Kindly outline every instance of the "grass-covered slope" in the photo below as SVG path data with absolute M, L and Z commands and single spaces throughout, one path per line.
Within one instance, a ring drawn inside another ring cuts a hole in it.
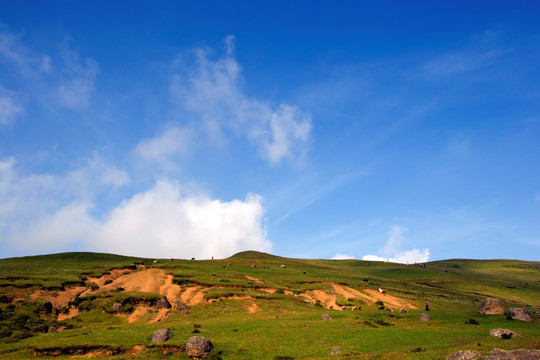
M 0 359 L 44 358 L 80 355 L 111 359 L 129 359 L 188 358 L 182 347 L 190 336 L 201 335 L 210 338 L 215 346 L 214 359 L 329 359 L 331 349 L 339 347 L 342 353 L 334 358 L 355 359 L 443 359 L 449 353 L 463 349 L 480 350 L 486 354 L 494 348 L 540 348 L 540 328 L 538 318 L 529 323 L 507 319 L 505 315 L 491 316 L 478 314 L 477 309 L 484 297 L 493 296 L 502 300 L 506 307 L 526 307 L 532 311 L 540 308 L 540 262 L 508 260 L 452 260 L 433 262 L 420 266 L 350 260 L 290 259 L 248 250 L 223 260 L 194 261 L 166 259 L 143 259 L 96 253 L 70 253 L 0 260 Z M 191 305 L 189 313 L 156 309 L 157 300 L 165 295 L 171 302 L 179 300 Z M 152 332 L 160 328 L 169 328 L 175 335 L 161 346 L 150 342 Z M 502 340 L 489 336 L 489 330 L 501 327 L 516 331 L 524 337 Z M 432 320 L 426 324 L 417 317 L 423 310 L 425 299 L 430 303 Z M 123 304 L 120 313 L 114 312 L 113 303 Z M 329 314 L 333 320 L 321 320 L 323 314 Z M 397 312 L 402 306 L 408 309 L 407 313 Z M 354 306 L 362 311 L 350 311 Z

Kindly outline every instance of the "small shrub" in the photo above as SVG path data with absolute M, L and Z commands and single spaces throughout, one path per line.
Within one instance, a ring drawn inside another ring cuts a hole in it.
M 365 325 L 373 328 L 377 328 L 377 326 L 371 322 L 367 320 L 366 320 L 362 323 Z
M 272 359 L 275 360 L 295 360 L 295 358 L 290 356 L 276 356 Z
M 107 285 L 112 283 L 113 281 L 111 279 L 107 279 L 104 283 L 104 285 Z
M 195 329 L 191 332 L 194 333 L 200 333 L 200 330 L 199 329 Z
M 505 333 L 501 335 L 501 338 L 505 340 L 511 339 L 512 337 L 512 335 L 510 334 Z
M 478 325 L 479 325 L 479 322 L 477 320 L 470 318 L 465 322 L 465 324 Z
M 379 306 L 384 306 L 384 303 L 382 301 L 378 300 L 375 304 Z
M 382 326 L 393 326 L 395 325 L 387 322 L 386 322 L 382 319 L 377 319 L 379 320 L 374 320 L 374 324 L 375 323 Z
M 277 289 L 276 294 L 284 294 L 284 290 L 282 289 Z
M 193 327 L 196 328 L 201 328 L 201 325 L 199 324 L 193 324 Z
M 426 349 L 421 347 L 416 347 L 418 348 L 415 348 L 409 351 L 412 353 L 417 353 L 426 351 Z

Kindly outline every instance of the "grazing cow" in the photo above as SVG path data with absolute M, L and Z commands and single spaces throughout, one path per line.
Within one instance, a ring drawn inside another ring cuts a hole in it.
M 384 290 L 380 288 L 379 287 L 378 291 L 383 294 L 385 294 L 385 290 Z

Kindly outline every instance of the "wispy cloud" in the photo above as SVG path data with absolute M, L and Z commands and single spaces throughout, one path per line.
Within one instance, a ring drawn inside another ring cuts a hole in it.
M 278 164 L 286 160 L 299 161 L 305 156 L 310 141 L 311 125 L 311 116 L 294 105 L 283 103 L 275 104 L 271 102 L 250 97 L 244 93 L 241 87 L 243 80 L 240 66 L 234 57 L 234 37 L 230 36 L 226 40 L 225 54 L 216 60 L 212 59 L 208 50 L 198 49 L 195 52 L 196 67 L 184 66 L 184 73 L 174 75 L 170 89 L 173 101 L 185 108 L 202 126 L 202 130 L 215 141 L 223 141 L 225 132 L 245 136 L 258 148 L 260 155 L 272 164 Z
M 56 99 L 59 105 L 63 107 L 75 110 L 83 110 L 87 108 L 91 98 L 95 91 L 95 81 L 99 72 L 99 68 L 96 62 L 92 58 L 87 58 L 81 62 L 78 53 L 69 50 L 64 53 L 63 65 L 61 69 L 62 73 L 61 79 L 56 91 Z
M 194 141 L 195 133 L 191 128 L 185 127 L 173 127 L 165 130 L 159 135 L 155 137 L 147 139 L 143 139 L 136 147 L 135 152 L 143 161 L 157 164 L 162 167 L 168 169 L 174 169 L 177 165 L 176 159 L 181 156 L 185 155 Z
M 78 52 L 65 47 L 60 51 L 61 55 L 56 58 L 49 54 L 44 54 L 27 47 L 24 43 L 24 37 L 10 32 L 5 28 L 0 28 L 0 61 L 9 72 L 18 76 L 15 85 L 19 88 L 13 90 L 24 92 L 29 101 L 39 103 L 45 101 L 47 106 L 54 108 L 67 108 L 79 111 L 87 109 L 96 90 L 95 84 L 99 69 L 97 62 L 91 58 L 80 59 Z
M 421 249 L 401 250 L 401 246 L 403 239 L 403 234 L 406 229 L 394 224 L 388 234 L 388 240 L 384 246 L 380 251 L 380 255 L 366 255 L 362 257 L 362 260 L 371 261 L 386 261 L 398 263 L 404 263 L 408 264 L 425 262 L 429 261 L 430 253 L 429 249 Z
M 0 125 L 5 125 L 13 123 L 18 116 L 24 113 L 24 109 L 22 105 L 18 104 L 14 97 L 7 95 L 7 91 L 4 91 L 0 85 Z
M 426 75 L 433 76 L 450 76 L 467 73 L 486 68 L 496 63 L 501 55 L 504 54 L 504 49 L 499 47 L 499 34 L 492 32 L 486 32 L 481 34 L 471 37 L 468 42 L 458 49 L 437 56 L 427 61 L 423 66 Z

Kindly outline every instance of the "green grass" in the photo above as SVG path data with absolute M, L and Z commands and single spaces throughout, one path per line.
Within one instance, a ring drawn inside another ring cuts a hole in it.
M 24 328 L 27 333 L 11 335 L 0 340 L 0 359 L 17 359 L 34 358 L 34 349 L 52 352 L 59 348 L 66 353 L 55 358 L 70 358 L 67 352 L 102 350 L 103 354 L 95 359 L 162 359 L 168 353 L 180 351 L 188 338 L 194 335 L 209 337 L 215 345 L 214 359 L 272 359 L 277 358 L 328 359 L 332 348 L 339 347 L 343 354 L 334 358 L 353 359 L 443 359 L 455 350 L 472 349 L 488 354 L 495 347 L 506 349 L 540 348 L 540 328 L 538 318 L 531 323 L 508 320 L 503 316 L 479 315 L 476 310 L 486 295 L 502 298 L 507 307 L 540 308 L 540 263 L 504 260 L 452 260 L 429 263 L 424 267 L 347 260 L 343 261 L 291 259 L 253 252 L 244 252 L 225 260 L 193 261 L 161 259 L 156 263 L 151 260 L 102 254 L 74 253 L 0 260 L 0 324 Z M 39 324 L 54 320 L 54 316 L 43 312 L 44 301 L 27 299 L 13 303 L 14 296 L 29 286 L 27 295 L 37 288 L 55 289 L 82 280 L 87 276 L 98 276 L 113 268 L 131 266 L 137 263 L 157 267 L 174 276 L 175 282 L 184 287 L 195 285 L 214 287 L 206 293 L 206 299 L 221 299 L 215 303 L 203 303 L 192 307 L 188 314 L 174 313 L 160 323 L 135 322 L 131 324 L 113 314 L 112 303 L 121 302 L 128 314 L 138 303 L 153 306 L 160 296 L 156 294 L 124 292 L 91 293 L 75 301 L 83 311 L 77 317 L 61 322 L 72 329 L 59 332 L 40 333 L 33 331 Z M 307 304 L 296 294 L 317 289 L 333 292 L 331 283 L 340 283 L 359 290 L 362 280 L 365 287 L 373 289 L 383 288 L 390 294 L 421 306 L 426 298 L 430 302 L 432 322 L 424 323 L 418 320 L 419 309 L 404 314 L 383 312 L 358 300 L 350 300 L 338 295 L 338 304 L 362 305 L 362 311 L 335 311 Z M 153 331 L 160 328 L 169 328 L 175 336 L 162 346 L 152 346 L 150 339 Z M 489 336 L 489 330 L 500 327 L 511 329 L 525 336 L 508 340 L 497 339 Z M 138 345 L 146 345 L 148 349 L 138 357 L 124 352 Z M 252 314 L 247 312 L 247 307 L 254 302 L 262 310 Z M 265 293 L 263 287 L 281 290 L 273 294 Z M 171 358 L 189 359 L 184 352 Z M 321 320 L 321 314 L 329 314 L 333 320 Z M 250 298 L 246 300 L 234 300 L 235 296 Z M 293 291 L 293 295 L 285 295 L 285 290 Z M 115 355 L 106 355 L 107 351 L 119 353 Z M 263 284 L 245 276 L 262 280 Z

